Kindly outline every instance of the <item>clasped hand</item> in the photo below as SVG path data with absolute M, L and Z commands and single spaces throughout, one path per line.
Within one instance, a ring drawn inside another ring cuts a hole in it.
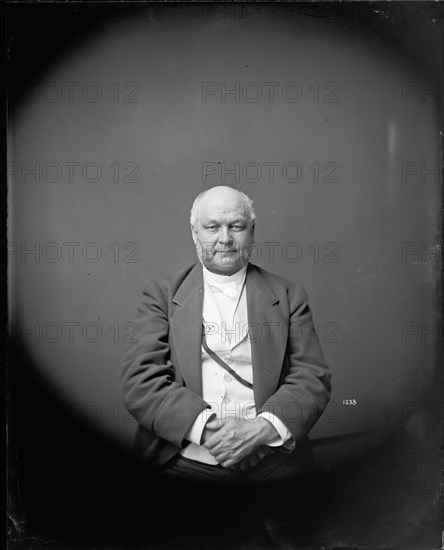
M 237 419 L 229 418 L 224 422 L 218 419 L 210 419 L 206 425 L 202 437 L 203 444 L 214 458 L 225 468 L 235 468 L 239 467 L 243 470 L 255 465 L 274 450 L 267 446 L 278 433 L 269 420 L 259 417 L 252 420 Z

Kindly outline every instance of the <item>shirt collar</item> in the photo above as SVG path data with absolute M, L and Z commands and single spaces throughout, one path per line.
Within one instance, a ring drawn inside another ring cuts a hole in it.
M 219 284 L 222 284 L 230 282 L 235 282 L 237 290 L 241 288 L 244 281 L 246 275 L 247 264 L 235 273 L 231 275 L 222 275 L 211 272 L 203 265 L 203 275 L 204 279 L 207 283 L 213 281 Z

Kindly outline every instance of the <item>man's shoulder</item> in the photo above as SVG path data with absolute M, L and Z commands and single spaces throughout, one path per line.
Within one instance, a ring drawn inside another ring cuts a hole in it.
M 255 264 L 250 264 L 250 269 L 255 270 L 263 279 L 271 284 L 281 286 L 290 286 L 294 284 L 293 282 L 275 273 L 269 271 Z
M 169 272 L 167 274 L 160 276 L 155 279 L 159 284 L 167 284 L 171 286 L 180 285 L 187 277 L 193 270 L 198 269 L 199 264 L 196 262 L 189 265 L 188 266 L 177 271 Z
M 199 265 L 196 263 L 192 264 L 179 270 L 180 271 L 171 272 L 161 276 L 153 277 L 148 278 L 145 284 L 145 288 L 158 289 L 164 293 L 173 293 L 180 287 L 183 282 L 190 274 L 193 270 L 198 269 Z
M 254 264 L 250 264 L 252 270 L 254 270 L 278 296 L 283 292 L 287 293 L 289 295 L 295 295 L 306 298 L 306 292 L 302 285 L 295 281 L 293 281 L 275 273 L 269 271 Z

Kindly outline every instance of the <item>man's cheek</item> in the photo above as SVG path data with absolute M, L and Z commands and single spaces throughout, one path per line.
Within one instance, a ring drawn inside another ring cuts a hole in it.
M 212 257 L 213 255 L 213 246 L 211 243 L 205 242 L 201 244 L 201 249 L 204 257 Z

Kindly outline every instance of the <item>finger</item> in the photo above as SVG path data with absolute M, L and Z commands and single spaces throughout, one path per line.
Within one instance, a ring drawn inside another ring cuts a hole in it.
M 215 433 L 217 434 L 213 434 L 205 441 L 204 445 L 206 449 L 210 450 L 214 449 L 221 443 L 222 439 L 219 433 Z
M 265 456 L 266 456 L 264 452 L 260 451 L 257 451 L 257 457 L 260 462 Z
M 221 428 L 215 432 L 206 440 L 204 445 L 208 449 L 212 449 L 219 445 L 220 447 L 225 446 L 232 446 L 232 443 L 230 441 L 226 441 L 227 437 L 227 429 Z
M 238 442 L 233 443 L 225 440 L 219 431 L 217 434 L 211 436 L 204 444 L 208 451 L 215 456 L 220 454 L 227 453 L 235 453 L 238 455 L 242 453 L 245 457 L 248 453 L 242 450 L 242 445 Z
M 230 468 L 236 464 L 238 463 L 232 459 L 228 459 L 221 462 L 219 463 L 225 468 Z
M 258 456 L 262 459 L 270 454 L 274 452 L 274 450 L 270 447 L 266 446 L 262 446 L 257 449 Z
M 249 462 L 251 467 L 252 467 L 256 466 L 259 462 L 260 460 L 256 453 L 254 453 L 249 456 Z
M 218 445 L 222 443 L 224 436 L 225 432 L 220 429 L 219 430 L 212 432 L 211 433 L 211 434 L 206 440 L 204 444 L 207 449 L 213 448 Z
M 244 459 L 240 464 L 240 469 L 244 471 L 248 469 L 249 469 L 250 465 L 248 460 Z
M 222 446 L 224 447 L 217 447 L 209 450 L 210 454 L 220 463 L 225 461 L 229 459 L 233 460 L 233 463 L 241 463 L 242 459 L 247 458 L 245 453 L 238 452 L 237 450 L 228 447 Z
M 217 452 L 213 450 L 209 450 L 210 453 L 219 463 L 230 458 L 232 458 L 232 453 L 228 452 L 225 450 L 218 450 Z
M 260 460 L 261 460 L 270 453 L 267 452 L 265 447 L 263 448 L 261 447 L 257 449 L 257 455 L 259 459 Z
M 206 428 L 213 431 L 214 430 L 218 430 L 225 424 L 216 418 L 213 419 L 209 420 L 205 425 Z

